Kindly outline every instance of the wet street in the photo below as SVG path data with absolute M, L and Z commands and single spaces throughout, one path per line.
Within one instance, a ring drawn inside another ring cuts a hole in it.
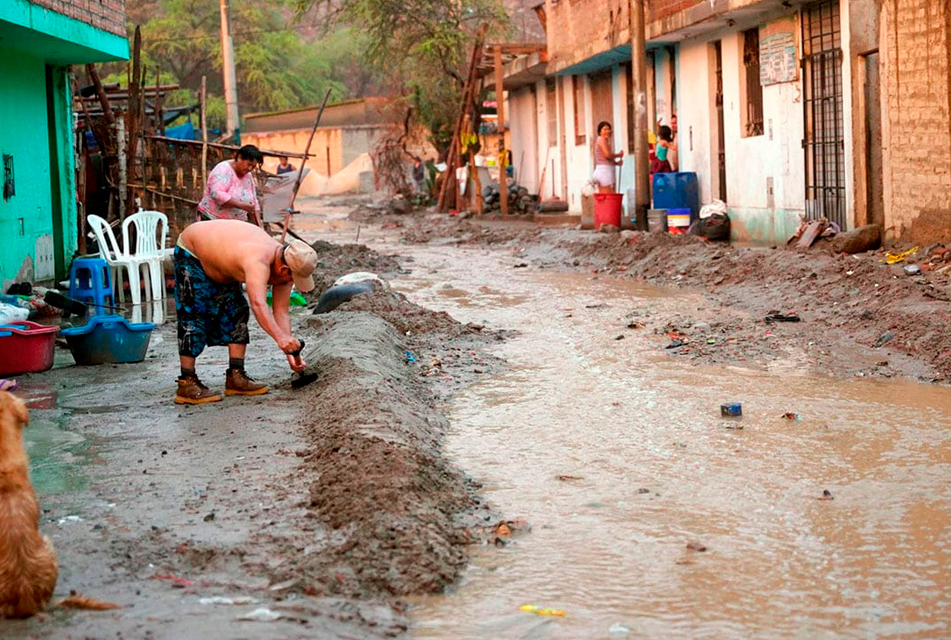
M 650 288 L 613 278 L 514 267 L 522 261 L 506 252 L 435 243 L 415 246 L 397 244 L 392 233 L 362 228 L 359 239 L 380 252 L 400 254 L 412 272 L 391 284 L 419 305 L 448 312 L 459 320 L 515 332 L 495 352 L 509 363 L 509 371 L 475 385 L 452 401 L 447 450 L 454 463 L 484 485 L 484 496 L 505 519 L 528 522 L 530 532 L 516 531 L 508 545 L 478 548 L 460 584 L 450 594 L 413 600 L 414 638 L 936 638 L 951 636 L 951 487 L 951 389 L 913 383 L 839 380 L 802 369 L 793 354 L 764 373 L 736 367 L 699 368 L 667 358 L 664 337 L 627 327 L 632 309 L 647 303 L 656 314 L 705 305 L 700 295 Z M 297 221 L 305 237 L 353 243 L 358 226 L 329 211 L 318 211 Z M 564 617 L 541 616 L 518 611 L 525 603 L 562 610 Z M 742 421 L 720 418 L 721 403 L 742 402 Z

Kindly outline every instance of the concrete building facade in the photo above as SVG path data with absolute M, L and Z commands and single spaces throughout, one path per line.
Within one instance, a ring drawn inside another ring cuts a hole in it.
M 652 0 L 647 7 L 648 121 L 668 125 L 676 114 L 679 170 L 696 173 L 703 203 L 719 197 L 729 204 L 735 240 L 765 243 L 783 242 L 794 233 L 802 218 L 826 217 L 845 229 L 870 222 L 882 224 L 889 238 L 951 239 L 951 19 L 939 0 L 899 0 L 886 6 L 879 0 L 780 2 L 757 0 Z M 593 169 L 594 126 L 603 119 L 614 124 L 613 148 L 629 150 L 633 144 L 628 3 L 607 0 L 548 0 L 537 8 L 547 28 L 548 48 L 547 65 L 532 84 L 509 82 L 517 76 L 514 62 L 507 78 L 512 145 L 517 163 L 521 151 L 529 159 L 520 182 L 545 197 L 562 197 L 573 211 L 581 211 L 581 192 Z M 619 190 L 632 202 L 632 161 L 629 155 L 619 173 Z
M 69 65 L 127 59 L 129 50 L 125 29 L 125 0 L 4 0 L 0 5 L 0 124 L 0 188 L 0 283 L 4 289 L 20 274 L 30 281 L 47 282 L 63 276 L 76 250 L 80 224 L 77 209 Z

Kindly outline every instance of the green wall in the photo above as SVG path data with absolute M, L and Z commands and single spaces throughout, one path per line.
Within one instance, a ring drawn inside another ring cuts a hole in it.
M 37 241 L 46 242 L 53 244 L 54 220 L 51 168 L 46 66 L 44 61 L 19 53 L 15 55 L 0 47 L 0 153 L 13 156 L 14 162 L 15 194 L 5 201 L 0 198 L 0 281 L 13 280 L 26 255 L 37 261 L 36 249 Z M 50 271 L 50 265 L 40 262 L 37 276 Z M 40 261 L 54 257 L 40 255 Z
M 0 197 L 0 286 L 5 291 L 26 260 L 33 263 L 32 281 L 39 282 L 63 279 L 77 247 L 78 235 L 70 80 L 67 66 L 127 59 L 129 54 L 128 40 L 24 0 L 0 0 L 0 153 L 14 156 L 15 195 L 5 201 Z M 0 186 L 3 175 L 0 162 Z

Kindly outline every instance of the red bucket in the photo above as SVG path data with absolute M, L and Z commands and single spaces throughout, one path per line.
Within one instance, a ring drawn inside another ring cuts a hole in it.
M 621 227 L 622 203 L 623 194 L 601 193 L 596 193 L 594 196 L 594 227 L 597 231 L 603 225 L 612 225 L 617 227 Z

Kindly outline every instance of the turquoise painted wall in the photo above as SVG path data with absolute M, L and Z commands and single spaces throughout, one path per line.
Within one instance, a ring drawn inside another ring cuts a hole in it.
M 15 54 L 0 47 L 0 153 L 13 156 L 14 165 L 15 195 L 6 200 L 0 199 L 0 282 L 13 279 L 26 256 L 36 261 L 36 247 L 38 238 L 45 237 L 52 243 L 53 228 L 52 195 L 46 70 L 45 61 L 21 53 Z
M 731 237 L 733 241 L 757 244 L 784 244 L 799 228 L 804 211 L 798 210 L 751 208 L 729 207 L 728 212 L 731 223 Z
M 26 261 L 33 264 L 32 281 L 48 281 L 63 279 L 78 244 L 78 221 L 75 197 L 75 166 L 73 144 L 70 81 L 67 65 L 128 59 L 128 40 L 24 0 L 0 0 L 0 153 L 14 156 L 15 195 L 5 201 L 0 197 L 0 285 L 5 289 Z

